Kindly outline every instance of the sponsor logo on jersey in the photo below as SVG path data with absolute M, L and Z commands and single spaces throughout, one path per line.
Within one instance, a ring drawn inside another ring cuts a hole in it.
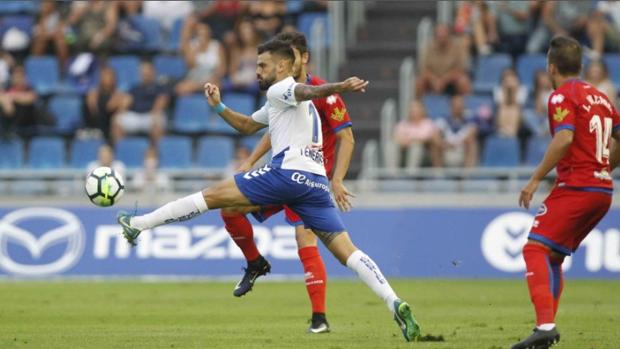
M 287 89 L 285 93 L 283 93 L 283 98 L 284 100 L 288 100 L 291 96 L 292 97 L 293 92 L 293 88 L 295 85 L 295 83 L 292 83 Z
M 556 94 L 551 97 L 551 104 L 558 104 L 563 102 L 565 98 L 562 94 Z
M 610 181 L 612 180 L 612 178 L 607 170 L 601 170 L 600 172 L 596 171 L 594 171 L 594 177 L 601 180 Z
M 346 110 L 343 106 L 343 108 L 334 108 L 334 109 L 330 116 L 332 119 L 339 122 L 343 120 L 346 112 Z
M 335 95 L 331 95 L 326 98 L 326 100 L 327 104 L 332 105 L 336 103 L 337 99 Z
M 553 119 L 557 122 L 562 122 L 566 117 L 569 113 L 569 111 L 568 110 L 561 107 L 556 107 L 555 111 L 553 115 Z
M 314 181 L 310 179 L 307 178 L 307 176 L 298 172 L 294 172 L 291 176 L 291 180 L 299 184 L 306 185 L 307 187 L 314 188 L 326 191 L 326 192 L 330 192 L 329 186 L 323 183 Z

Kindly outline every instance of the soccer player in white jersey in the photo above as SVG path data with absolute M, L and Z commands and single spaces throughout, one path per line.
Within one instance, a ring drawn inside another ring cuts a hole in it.
M 420 328 L 413 316 L 409 305 L 397 296 L 373 260 L 353 244 L 331 199 L 321 150 L 322 144 L 321 121 L 311 100 L 336 93 L 353 92 L 364 92 L 369 82 L 353 77 L 342 82 L 313 86 L 297 83 L 292 76 L 295 57 L 289 42 L 271 40 L 258 47 L 257 75 L 260 88 L 267 91 L 267 113 L 258 112 L 248 118 L 229 109 L 221 101 L 214 109 L 226 122 L 243 134 L 252 134 L 268 126 L 274 155 L 269 164 L 258 170 L 239 174 L 196 193 L 169 203 L 147 214 L 136 216 L 119 212 L 118 221 L 122 227 L 125 238 L 134 246 L 141 231 L 166 224 L 190 219 L 208 210 L 240 206 L 287 205 L 302 218 L 304 225 L 315 232 L 339 261 L 357 273 L 361 280 L 383 300 L 393 315 L 407 341 L 411 341 L 420 336 Z M 219 98 L 219 90 L 215 85 L 205 84 L 205 93 L 208 98 Z

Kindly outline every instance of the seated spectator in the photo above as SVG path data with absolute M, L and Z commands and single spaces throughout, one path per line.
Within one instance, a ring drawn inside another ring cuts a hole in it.
M 527 89 L 520 83 L 517 73 L 512 69 L 506 69 L 503 73 L 501 85 L 494 90 L 494 96 L 497 107 L 496 125 L 496 133 L 501 136 L 508 137 L 516 137 L 520 128 L 522 120 L 522 108 L 527 99 Z
M 596 5 L 596 9 L 589 19 L 588 28 L 591 34 L 592 46 L 593 51 L 599 56 L 603 54 L 604 51 L 611 52 L 616 52 L 620 51 L 620 2 L 616 1 L 598 1 Z
M 168 191 L 172 188 L 170 177 L 165 173 L 158 170 L 159 161 L 157 152 L 154 147 L 149 147 L 145 153 L 143 165 L 143 168 L 139 169 L 134 175 L 132 182 L 132 188 L 133 188 L 140 192 L 148 194 L 154 194 Z
M 11 136 L 16 132 L 25 135 L 32 135 L 36 131 L 36 127 L 38 123 L 36 107 L 37 95 L 35 91 L 28 85 L 24 68 L 21 66 L 15 66 L 12 71 L 10 84 L 4 91 L 0 90 L 0 137 L 6 137 Z
M 251 150 L 244 146 L 238 146 L 235 151 L 235 156 L 230 163 L 226 166 L 225 171 L 225 177 L 233 176 L 239 172 L 239 168 L 244 164 L 251 154 Z
M 208 2 L 203 8 L 197 9 L 198 20 L 210 26 L 213 32 L 213 37 L 223 40 L 226 44 L 230 44 L 234 41 L 233 34 L 234 26 L 241 14 L 245 12 L 248 6 L 248 1 L 232 0 L 216 0 Z
M 57 7 L 56 1 L 46 0 L 41 3 L 39 15 L 35 26 L 33 30 L 32 47 L 32 54 L 36 56 L 47 54 L 48 45 L 52 44 L 55 49 L 60 63 L 60 67 L 63 68 L 67 62 L 69 55 L 68 46 L 64 35 L 65 27 L 60 13 Z
M 494 13 L 490 10 L 489 5 L 486 1 L 461 1 L 459 5 L 456 16 L 455 23 L 455 33 L 462 34 L 463 39 L 465 40 L 464 45 L 468 48 L 473 46 L 478 54 L 485 55 L 492 53 L 493 49 L 498 43 L 496 20 Z
M 428 46 L 424 50 L 420 66 L 420 75 L 416 82 L 416 86 L 417 96 L 421 96 L 428 92 L 439 94 L 443 94 L 448 92 L 462 94 L 466 94 L 470 92 L 471 88 L 470 80 L 466 70 L 467 68 L 468 56 L 467 49 L 460 44 L 450 33 L 449 28 L 445 25 L 438 25 L 435 30 L 435 38 L 429 42 Z
M 436 133 L 437 129 L 433 121 L 428 118 L 426 112 L 424 105 L 419 101 L 411 101 L 409 109 L 409 119 L 400 121 L 396 126 L 394 132 L 394 140 L 400 148 L 401 152 L 407 154 L 401 158 L 407 159 L 404 162 L 406 167 L 419 167 L 422 163 L 425 151 L 433 140 Z M 400 164 L 404 163 L 401 159 Z
M 247 20 L 243 20 L 237 25 L 236 35 L 237 41 L 235 46 L 231 50 L 231 56 L 229 72 L 230 88 L 249 91 L 258 93 L 258 88 L 256 80 L 256 68 L 258 37 L 251 21 Z
M 251 1 L 249 5 L 248 12 L 259 34 L 265 40 L 272 37 L 280 31 L 284 23 L 284 17 L 286 13 L 286 3 L 283 1 L 261 0 L 259 1 Z
M 100 130 L 108 143 L 112 141 L 110 133 L 111 124 L 114 115 L 120 111 L 127 96 L 117 88 L 115 71 L 109 67 L 104 67 L 101 71 L 98 86 L 88 91 L 86 98 L 87 115 L 86 126 Z
M 524 120 L 524 127 L 531 136 L 544 137 L 549 136 L 549 126 L 547 109 L 549 97 L 553 91 L 552 83 L 546 71 L 542 70 L 535 72 L 533 96 L 533 107 L 525 109 L 523 114 Z
M 171 33 L 174 23 L 180 18 L 185 18 L 191 15 L 194 10 L 194 5 L 192 1 L 145 1 L 142 6 L 143 8 L 142 14 L 147 17 L 157 20 L 165 33 L 167 34 Z
M 98 159 L 90 162 L 87 166 L 87 173 L 91 172 L 95 169 L 103 166 L 112 168 L 123 176 L 126 169 L 124 163 L 119 160 L 115 160 L 115 154 L 113 149 L 110 145 L 106 144 L 102 144 L 99 148 L 98 153 Z
M 451 99 L 451 114 L 450 118 L 437 120 L 436 125 L 439 131 L 435 134 L 435 138 L 432 144 L 431 150 L 434 161 L 433 166 L 438 167 L 448 166 L 459 167 L 472 167 L 476 165 L 478 160 L 478 151 L 477 128 L 474 122 L 470 121 L 466 116 L 463 96 L 457 95 Z
M 523 53 L 525 50 L 530 31 L 531 19 L 533 16 L 534 7 L 533 2 L 525 1 L 518 1 L 513 0 L 507 1 L 488 2 L 496 18 L 497 24 L 497 31 L 499 38 L 498 43 L 498 51 L 510 54 L 514 58 Z
M 165 112 L 169 102 L 169 96 L 164 86 L 160 85 L 156 80 L 156 72 L 151 62 L 143 62 L 140 67 L 141 75 L 141 83 L 131 88 L 128 96 L 123 104 L 123 111 L 117 114 L 114 118 L 112 125 L 112 138 L 116 142 L 128 133 L 149 133 L 152 143 L 156 145 L 165 131 L 166 121 L 166 116 Z
M 112 48 L 118 22 L 118 5 L 114 2 L 98 0 L 94 1 L 77 1 L 72 3 L 71 10 L 68 19 L 68 24 L 71 29 L 70 37 L 72 38 L 74 49 L 78 52 L 90 51 L 103 52 L 107 52 Z
M 599 90 L 608 96 L 608 97 L 614 104 L 617 98 L 617 92 L 616 88 L 612 82 L 609 78 L 607 67 L 604 62 L 600 61 L 592 61 L 588 66 L 585 73 L 585 80 L 594 86 Z
M 201 23 L 196 23 L 194 32 L 196 37 L 192 38 L 185 34 L 182 39 L 181 48 L 184 58 L 189 69 L 186 77 L 175 86 L 175 93 L 180 96 L 201 92 L 205 83 L 210 82 L 219 85 L 226 69 L 226 63 L 224 51 L 220 42 L 212 38 L 210 29 L 208 25 Z

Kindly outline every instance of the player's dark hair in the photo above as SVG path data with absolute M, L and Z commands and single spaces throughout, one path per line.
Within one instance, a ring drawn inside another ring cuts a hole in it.
M 280 40 L 272 39 L 258 46 L 257 50 L 259 55 L 267 52 L 285 59 L 290 59 L 292 63 L 295 59 L 295 57 L 292 47 L 291 49 L 291 44 Z
M 295 48 L 300 51 L 301 55 L 308 52 L 308 47 L 306 38 L 304 34 L 296 31 L 291 32 L 283 32 L 276 35 L 275 39 L 283 41 L 288 43 Z
M 555 66 L 560 74 L 565 76 L 574 75 L 579 75 L 581 71 L 582 59 L 582 48 L 578 41 L 570 37 L 564 36 L 555 36 L 550 42 L 548 54 L 548 61 Z

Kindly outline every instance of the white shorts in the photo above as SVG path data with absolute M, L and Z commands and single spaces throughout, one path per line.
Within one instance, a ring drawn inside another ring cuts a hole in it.
M 164 114 L 139 113 L 131 111 L 127 111 L 122 113 L 118 115 L 117 120 L 118 125 L 126 132 L 130 133 L 141 132 L 150 132 L 153 127 L 157 125 L 158 126 L 165 127 L 166 123 L 166 118 Z

